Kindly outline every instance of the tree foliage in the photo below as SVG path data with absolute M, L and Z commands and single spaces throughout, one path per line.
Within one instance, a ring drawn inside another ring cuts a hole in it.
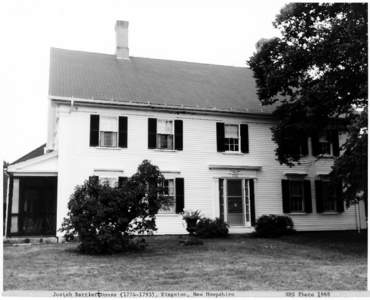
M 363 190 L 367 159 L 367 136 L 360 134 L 367 125 L 360 121 L 360 111 L 365 110 L 367 115 L 368 67 L 367 8 L 367 3 L 293 3 L 285 6 L 276 18 L 274 25 L 281 33 L 281 37 L 260 40 L 257 44 L 257 51 L 248 61 L 256 79 L 258 96 L 263 105 L 276 105 L 274 115 L 278 122 L 272 129 L 273 139 L 277 144 L 276 155 L 280 163 L 291 166 L 297 163 L 300 158 L 298 149 L 302 140 L 326 129 L 335 128 L 344 133 L 349 132 L 348 139 L 342 148 L 344 155 L 336 161 L 334 171 L 336 176 L 346 181 L 347 187 L 351 186 L 346 196 L 353 199 L 355 191 Z M 349 163 L 356 161 L 356 164 Z
M 162 204 L 167 204 L 166 200 L 162 195 L 162 183 L 164 179 L 157 166 L 152 165 L 149 161 L 144 160 L 138 168 L 136 173 L 130 178 L 121 187 L 112 187 L 106 184 L 100 184 L 96 177 L 92 177 L 81 186 L 77 186 L 68 203 L 69 212 L 62 226 L 61 231 L 65 232 L 65 238 L 70 239 L 76 235 L 79 237 L 80 243 L 79 248 L 81 252 L 97 254 L 106 253 L 112 253 L 127 250 L 137 245 L 132 243 L 132 238 L 134 234 L 150 233 L 156 229 L 155 216 Z

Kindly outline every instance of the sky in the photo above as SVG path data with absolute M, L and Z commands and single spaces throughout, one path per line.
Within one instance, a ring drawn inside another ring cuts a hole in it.
M 11 162 L 46 142 L 47 130 L 47 115 L 49 56 L 50 47 L 114 54 L 115 50 L 115 35 L 114 26 L 116 20 L 129 20 L 129 47 L 131 56 L 156 58 L 237 66 L 246 66 L 246 61 L 254 53 L 256 42 L 261 38 L 267 38 L 280 35 L 272 24 L 276 16 L 287 1 L 203 0 L 65 0 L 2 0 L 0 6 L 0 35 L 1 39 L 0 58 L 1 115 L 0 116 L 1 136 L 0 159 Z

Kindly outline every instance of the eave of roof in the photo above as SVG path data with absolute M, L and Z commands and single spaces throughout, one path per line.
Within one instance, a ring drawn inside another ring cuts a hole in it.
M 273 115 L 271 113 L 259 112 L 260 113 L 252 112 L 235 110 L 231 109 L 225 110 L 215 108 L 211 109 L 198 107 L 190 107 L 171 105 L 149 103 L 143 103 L 131 101 L 127 102 L 111 100 L 113 101 L 90 99 L 85 99 L 70 97 L 53 96 L 51 95 L 49 99 L 57 103 L 70 105 L 73 106 L 91 106 L 95 107 L 116 108 L 123 108 L 129 110 L 148 110 L 175 113 L 209 115 L 218 115 L 235 116 L 257 118 L 269 119 L 273 119 Z

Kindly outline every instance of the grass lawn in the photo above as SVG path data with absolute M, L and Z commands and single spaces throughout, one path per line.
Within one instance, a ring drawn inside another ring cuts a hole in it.
M 44 244 L 28 246 L 4 246 L 4 290 L 297 290 L 365 290 L 367 278 L 367 242 L 365 233 L 359 235 L 354 232 L 323 232 L 321 233 L 301 233 L 276 239 L 257 239 L 246 236 L 233 236 L 227 239 L 209 239 L 201 246 L 182 246 L 179 242 L 179 237 L 169 236 L 158 236 L 147 238 L 149 246 L 145 251 L 138 253 L 126 253 L 109 256 L 91 256 L 79 254 L 75 249 L 76 243 L 58 244 Z

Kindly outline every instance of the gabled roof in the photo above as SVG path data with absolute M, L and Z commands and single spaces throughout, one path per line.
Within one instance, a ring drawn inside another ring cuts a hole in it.
M 245 67 L 237 67 L 145 58 L 132 57 L 128 60 L 117 60 L 115 55 L 102 54 L 51 48 L 49 91 L 49 97 L 67 97 L 112 101 L 121 103 L 130 102 L 196 108 L 243 112 L 262 114 L 271 113 L 272 107 L 262 107 L 257 97 L 255 82 L 252 71 Z
M 28 160 L 36 157 L 44 155 L 44 149 L 46 145 L 47 144 L 43 144 L 25 155 L 16 160 L 9 165 L 14 165 L 14 164 Z

